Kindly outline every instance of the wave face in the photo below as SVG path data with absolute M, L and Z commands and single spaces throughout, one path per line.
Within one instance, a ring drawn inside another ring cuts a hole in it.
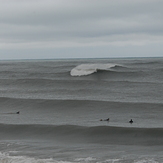
M 159 103 L 160 104 L 154 103 L 147 103 L 115 102 L 104 101 L 86 100 L 71 100 L 39 99 L 30 99 L 4 98 L 0 98 L 0 106 L 1 110 L 0 115 L 0 122 L 7 124 L 32 124 L 61 125 L 65 125 L 70 124 L 68 125 L 91 126 L 95 126 L 106 125 L 124 127 L 155 128 L 159 128 L 163 127 L 162 124 L 163 115 L 161 114 L 162 110 L 163 104 Z M 130 118 L 134 118 L 134 124 L 130 125 L 128 122 Z M 109 123 L 104 121 L 100 121 L 100 119 L 106 119 L 110 118 Z M 21 114 L 16 114 L 19 110 Z
M 104 70 L 107 71 L 111 70 L 111 68 L 118 66 L 117 64 L 113 64 L 109 63 L 110 64 L 83 64 L 79 65 L 71 70 L 70 74 L 72 75 L 70 76 L 80 76 L 89 75 L 94 73 L 100 70 Z
M 83 126 L 65 125 L 61 125 L 57 126 L 53 125 L 12 125 L 0 124 L 0 128 L 2 133 L 0 136 L 1 139 L 7 139 L 7 140 L 15 138 L 15 140 L 28 140 L 32 139 L 33 140 L 37 140 L 41 139 L 45 141 L 56 142 L 61 141 L 59 142 L 66 143 L 83 143 L 97 144 L 101 144 L 128 145 L 148 145 L 146 146 L 155 145 L 163 145 L 163 129 L 161 128 L 135 128 L 121 127 L 101 126 L 87 127 Z

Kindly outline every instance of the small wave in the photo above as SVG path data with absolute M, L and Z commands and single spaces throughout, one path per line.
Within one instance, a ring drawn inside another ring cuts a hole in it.
M 25 139 L 33 139 L 31 140 L 38 139 L 36 140 L 41 139 L 54 141 L 65 143 L 63 142 L 70 143 L 91 143 L 110 144 L 143 145 L 162 145 L 163 143 L 163 129 L 161 128 L 143 128 L 123 127 L 101 126 L 88 127 L 84 126 L 66 125 L 56 125 L 58 126 L 52 125 L 18 125 L 0 124 L 1 135 L 0 136 L 1 139 L 20 139 L 18 140 Z
M 71 70 L 70 75 L 73 76 L 80 76 L 89 75 L 94 73 L 98 71 L 99 70 L 101 70 L 110 71 L 112 67 L 113 68 L 118 66 L 120 65 L 116 64 L 109 63 L 107 64 L 82 64 L 77 66 Z
M 133 64 L 138 65 L 155 65 L 162 64 L 162 63 L 161 59 L 160 61 L 156 60 L 151 61 L 153 60 L 143 60 L 145 61 L 141 60 L 136 60 L 138 61 Z

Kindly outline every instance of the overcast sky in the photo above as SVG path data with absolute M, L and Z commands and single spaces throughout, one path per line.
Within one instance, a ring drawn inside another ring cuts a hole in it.
M 159 56 L 163 57 L 163 0 L 0 0 L 0 59 L 31 59 L 54 58 L 94 58 L 101 57 L 99 58 L 108 57 L 155 57 Z

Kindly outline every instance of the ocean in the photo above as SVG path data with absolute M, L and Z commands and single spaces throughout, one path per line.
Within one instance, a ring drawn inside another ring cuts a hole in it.
M 120 58 L 118 59 L 80 59 L 46 60 L 38 60 L 0 61 L 0 163 L 163 163 L 163 58 Z M 128 123 L 132 119 L 134 123 Z

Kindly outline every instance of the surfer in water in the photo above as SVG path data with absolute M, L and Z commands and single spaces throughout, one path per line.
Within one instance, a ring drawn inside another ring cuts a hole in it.
M 129 122 L 131 125 L 133 122 L 132 118 Z
M 18 112 L 12 112 L 4 113 L 0 113 L 1 114 L 20 114 L 20 111 L 16 111 Z
M 101 118 L 100 121 L 109 121 L 111 119 L 108 118 L 103 120 Z

